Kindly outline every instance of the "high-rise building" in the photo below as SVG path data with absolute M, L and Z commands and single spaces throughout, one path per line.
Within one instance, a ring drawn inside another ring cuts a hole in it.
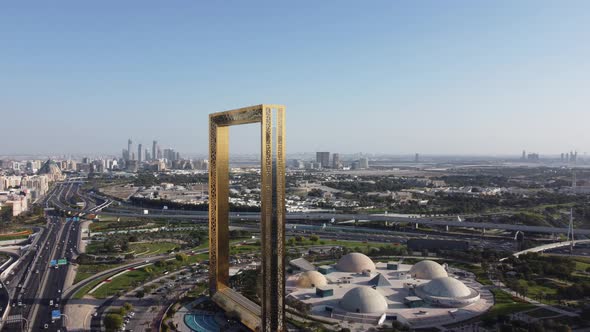
M 177 153 L 173 150 L 175 149 L 164 149 L 163 158 L 167 159 L 169 161 L 173 161 L 177 160 Z
M 368 169 L 369 167 L 369 163 L 368 158 L 360 158 L 359 163 L 361 165 L 359 165 L 361 169 Z
M 140 142 L 138 145 L 138 154 L 137 152 L 138 161 L 140 164 L 143 160 L 143 150 L 142 145 Z
M 524 160 L 526 159 L 526 152 L 524 149 L 522 152 L 522 155 L 521 159 Z
M 144 156 L 145 160 L 148 161 L 152 160 L 152 157 L 149 151 L 147 150 L 149 149 L 145 149 Z
M 326 168 L 330 167 L 330 162 L 329 164 L 330 156 L 330 152 L 316 152 L 316 162 L 320 164 L 322 168 Z
M 156 140 L 153 141 L 152 150 L 152 158 L 153 160 L 158 159 L 157 154 L 157 144 L 158 144 Z
M 132 156 L 132 145 L 133 143 L 131 139 L 128 139 L 128 146 L 127 150 L 128 152 L 127 161 L 130 160 L 131 160 Z
M 332 168 L 335 169 L 339 169 L 341 167 L 341 163 L 339 154 L 338 153 L 334 153 L 332 157 Z
M 419 153 L 416 153 L 415 156 L 415 161 L 414 159 L 415 163 L 419 163 L 420 162 Z

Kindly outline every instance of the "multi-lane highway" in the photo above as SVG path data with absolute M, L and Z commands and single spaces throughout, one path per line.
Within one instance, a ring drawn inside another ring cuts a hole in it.
M 61 310 L 61 294 L 66 278 L 68 265 L 53 265 L 60 259 L 65 259 L 69 262 L 76 247 L 79 228 L 76 223 L 70 222 L 66 223 L 64 218 L 49 216 L 48 220 L 47 231 L 38 242 L 30 247 L 31 256 L 23 257 L 18 268 L 18 273 L 7 278 L 8 286 L 12 291 L 11 311 L 5 330 L 9 331 L 25 329 L 29 331 L 36 331 L 45 329 L 49 331 L 65 330 L 63 326 L 63 316 L 58 320 L 51 321 L 51 310 Z
M 185 219 L 200 220 L 208 220 L 208 213 L 204 211 L 168 210 L 145 209 L 125 204 L 115 207 L 110 207 L 111 200 L 94 193 L 90 195 L 81 191 L 81 181 L 71 181 L 60 184 L 51 196 L 45 202 L 47 206 L 52 205 L 66 211 L 89 213 L 95 213 L 100 212 L 101 215 L 128 217 Z M 442 227 L 470 228 L 487 230 L 497 229 L 515 232 L 517 231 L 533 233 L 558 234 L 568 233 L 568 228 L 562 227 L 529 226 L 525 225 L 460 221 L 456 219 L 450 219 L 426 217 L 406 217 L 382 214 L 383 215 L 367 214 L 345 214 L 325 212 L 305 213 L 297 213 L 287 213 L 286 218 L 287 222 L 312 221 L 325 223 L 333 218 L 337 221 L 348 220 L 360 220 L 397 223 L 406 223 Z M 251 221 L 259 221 L 259 213 L 230 213 L 230 218 L 234 220 Z M 590 235 L 590 229 L 576 229 L 576 235 Z M 76 209 L 77 202 L 84 203 L 84 209 Z
M 54 331 L 65 331 L 63 319 L 67 319 L 61 315 L 59 319 L 52 319 L 51 314 L 52 310 L 62 310 L 61 295 L 67 276 L 68 264 L 76 252 L 79 233 L 80 229 L 76 223 L 65 218 L 59 217 L 57 213 L 49 212 L 46 225 L 40 229 L 30 245 L 25 248 L 23 253 L 19 259 L 16 268 L 6 277 L 5 282 L 10 294 L 10 309 L 9 316 L 3 329 L 7 331 L 37 331 L 41 330 Z M 55 186 L 41 202 L 47 207 L 58 204 L 63 206 L 64 202 L 73 202 L 76 198 L 78 188 L 71 184 Z M 66 264 L 56 265 L 59 260 Z
M 64 222 L 64 218 L 60 218 L 56 223 L 56 232 L 55 241 L 48 243 L 42 250 L 48 252 L 44 255 L 44 259 L 40 261 L 38 268 L 46 272 L 39 278 L 40 282 L 35 300 L 30 313 L 30 326 L 33 331 L 37 331 L 43 329 L 47 329 L 51 331 L 60 329 L 64 324 L 64 319 L 68 318 L 63 316 L 56 320 L 53 320 L 51 314 L 52 310 L 64 310 L 61 302 L 62 294 L 68 271 L 68 264 L 71 260 L 77 245 L 78 235 L 80 228 L 78 224 L 74 222 Z M 64 261 L 68 263 L 61 265 Z

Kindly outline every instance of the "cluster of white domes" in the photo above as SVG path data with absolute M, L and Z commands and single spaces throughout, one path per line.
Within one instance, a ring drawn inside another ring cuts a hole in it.
M 307 271 L 300 274 L 296 282 L 298 288 L 310 288 L 326 286 L 327 284 L 327 280 L 325 276 L 320 273 L 316 271 Z
M 366 286 L 360 286 L 350 290 L 344 295 L 340 301 L 340 306 L 346 311 L 358 313 L 384 313 L 388 308 L 387 302 L 383 295 L 371 288 Z
M 336 265 L 336 269 L 343 272 L 354 272 L 359 273 L 367 270 L 374 271 L 376 268 L 374 262 L 367 256 L 361 253 L 350 253 L 340 258 L 340 259 Z
M 433 261 L 429 260 L 423 260 L 413 265 L 409 272 L 410 276 L 419 279 L 424 279 L 429 280 L 439 278 L 448 277 L 447 271 L 439 264 Z

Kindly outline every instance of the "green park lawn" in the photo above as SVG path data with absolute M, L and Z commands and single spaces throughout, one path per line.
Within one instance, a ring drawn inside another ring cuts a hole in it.
M 91 295 L 97 298 L 103 299 L 117 294 L 117 292 L 122 291 L 124 292 L 129 290 L 140 285 L 147 280 L 151 276 L 143 269 L 136 270 L 130 271 L 114 279 L 110 282 L 105 284 L 99 288 Z
M 104 279 L 99 279 L 90 283 L 83 287 L 74 294 L 73 298 L 76 299 L 81 299 L 85 295 L 93 288 Z
M 143 226 L 147 224 L 147 221 L 133 220 L 123 220 L 119 221 L 115 220 L 111 221 L 106 221 L 102 219 L 98 221 L 92 222 L 89 226 L 90 232 L 96 232 L 113 231 L 131 229 L 141 228 Z
M 552 296 L 557 294 L 558 288 L 557 284 L 554 285 L 554 287 L 549 287 L 546 285 L 535 284 L 533 285 L 530 284 L 525 280 L 520 279 L 519 282 L 521 286 L 526 286 L 528 290 L 526 295 L 530 298 L 537 300 L 539 300 L 544 303 L 552 305 L 556 305 L 559 303 L 555 300 L 545 298 L 548 296 Z M 539 297 L 544 294 L 543 298 Z
M 179 246 L 179 244 L 168 242 L 147 242 L 143 243 L 130 243 L 128 252 L 132 252 L 136 255 L 141 254 L 163 254 Z
M 513 297 L 509 294 L 501 290 L 496 289 L 491 291 L 493 292 L 495 297 L 495 303 L 493 307 L 482 317 L 485 318 L 497 319 L 498 316 L 511 314 L 513 313 L 525 311 L 536 307 L 532 304 L 527 303 Z
M 77 270 L 76 276 L 74 282 L 74 284 L 91 277 L 99 273 L 109 269 L 116 267 L 120 265 L 114 264 L 87 264 L 82 265 L 78 265 Z
M 128 251 L 122 252 L 100 252 L 103 247 L 103 242 L 94 242 L 87 245 L 86 250 L 87 254 L 118 254 L 120 255 L 133 252 L 132 253 L 136 255 L 141 254 L 148 254 L 152 255 L 157 254 L 164 254 L 180 245 L 174 243 L 168 242 L 156 242 L 134 243 L 130 243 Z
M 526 313 L 526 314 L 531 317 L 538 318 L 550 317 L 558 315 L 557 313 L 551 310 L 543 308 L 540 308 Z

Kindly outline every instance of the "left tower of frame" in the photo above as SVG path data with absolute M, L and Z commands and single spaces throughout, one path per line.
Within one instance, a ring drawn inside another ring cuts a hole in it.
M 285 223 L 285 106 L 262 104 L 223 112 L 210 114 L 209 119 L 209 236 L 210 266 L 209 289 L 213 300 L 225 310 L 236 313 L 242 322 L 251 329 L 268 332 L 285 331 L 284 318 L 285 273 L 284 269 Z M 251 123 L 261 123 L 261 238 L 263 291 L 262 291 L 261 307 L 229 288 L 229 126 Z

